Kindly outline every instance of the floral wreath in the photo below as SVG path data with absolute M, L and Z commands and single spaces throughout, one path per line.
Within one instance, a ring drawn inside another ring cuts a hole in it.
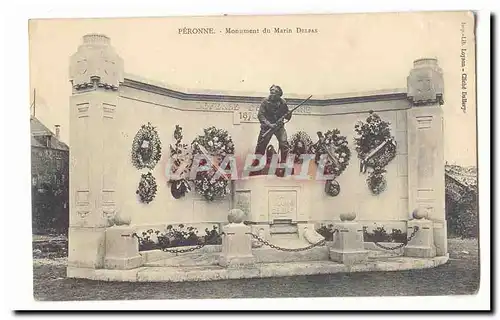
M 330 196 L 334 197 L 338 195 L 340 192 L 340 187 L 339 183 L 335 180 L 327 180 L 325 184 L 325 193 Z
M 366 180 L 368 186 L 372 192 L 373 194 L 377 195 L 381 193 L 386 189 L 387 183 L 384 174 L 386 170 L 379 167 L 375 167 Z
M 335 179 L 343 173 L 347 167 L 351 156 L 351 152 L 348 146 L 348 142 L 346 137 L 341 135 L 339 129 L 332 129 L 324 133 L 320 132 L 317 133 L 319 139 L 318 142 L 311 147 L 312 153 L 315 153 L 315 163 L 319 165 L 321 157 L 326 157 L 326 161 L 324 165 L 324 174 L 329 175 L 333 175 L 334 179 L 327 181 L 325 185 L 325 192 L 331 196 L 335 196 L 339 194 L 340 190 L 340 186 Z M 333 160 L 330 156 L 330 153 L 334 158 Z
M 132 162 L 134 166 L 138 169 L 148 168 L 153 169 L 161 158 L 161 142 L 158 133 L 155 128 L 148 121 L 148 125 L 142 125 L 140 129 L 135 136 L 133 141 L 132 148 Z
M 291 154 L 295 155 L 295 163 L 302 163 L 301 155 L 306 154 L 308 153 L 310 149 L 313 144 L 312 140 L 308 134 L 303 131 L 299 131 L 293 135 L 292 136 L 289 142 Z M 301 146 L 298 145 L 300 142 Z
M 177 199 L 185 196 L 191 189 L 187 178 L 192 167 L 193 157 L 192 151 L 188 144 L 181 143 L 183 137 L 182 132 L 182 126 L 176 125 L 174 132 L 175 145 L 170 145 L 171 168 L 169 183 L 171 186 L 171 192 L 173 197 Z
M 141 179 L 139 183 L 138 190 L 137 188 L 136 194 L 138 194 L 141 202 L 148 204 L 155 198 L 157 190 L 157 185 L 154 177 L 150 172 L 141 175 Z
M 197 137 L 192 141 L 193 153 L 195 155 L 208 153 L 215 165 L 221 165 L 226 156 L 234 154 L 234 144 L 231 137 L 227 131 L 213 126 L 204 129 L 204 134 Z M 229 186 L 229 180 L 225 175 L 217 174 L 217 169 L 210 165 L 210 169 L 207 171 L 198 172 L 194 181 L 195 190 L 207 200 L 212 201 L 218 198 L 224 197 L 230 193 Z M 202 159 L 199 164 L 203 166 L 207 165 L 207 159 Z M 229 163 L 226 168 L 221 168 L 223 171 L 229 169 Z
M 358 158 L 361 160 L 360 167 L 361 172 L 366 172 L 366 168 L 369 167 L 373 169 L 369 174 L 367 180 L 367 184 L 373 194 L 377 195 L 384 191 L 387 184 L 383 174 L 387 171 L 383 168 L 392 161 L 396 155 L 396 145 L 393 135 L 391 137 L 390 122 L 382 120 L 378 114 L 371 111 L 365 122 L 358 122 L 355 126 L 355 131 L 359 136 L 355 138 L 356 146 L 356 150 L 358 153 Z

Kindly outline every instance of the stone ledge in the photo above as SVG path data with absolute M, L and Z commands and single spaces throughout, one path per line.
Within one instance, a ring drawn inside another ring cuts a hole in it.
M 125 270 L 135 269 L 143 265 L 143 259 L 139 254 L 138 256 L 130 258 L 110 257 L 106 257 L 104 261 L 104 265 L 106 269 L 110 269 Z
M 292 276 L 303 275 L 328 274 L 339 273 L 385 271 L 398 271 L 431 268 L 444 264 L 448 261 L 449 255 L 431 258 L 410 258 L 406 257 L 388 258 L 383 261 L 370 261 L 349 266 L 331 261 L 316 261 L 285 263 L 262 263 L 236 268 L 225 268 L 218 266 L 167 267 L 145 267 L 129 270 L 92 269 L 68 267 L 67 276 L 71 278 L 83 278 L 104 281 L 147 282 L 172 282 L 195 281 L 208 281 L 230 279 L 257 278 Z
M 139 253 L 143 258 L 144 264 L 146 264 L 169 258 L 176 257 L 175 253 L 164 252 L 164 251 L 157 249 L 153 250 L 141 251 Z M 197 250 L 196 249 L 195 253 L 210 253 L 221 252 L 222 248 L 222 245 L 207 245 Z M 167 248 L 170 250 L 183 250 L 191 248 L 196 246 L 182 246 L 184 247 L 179 247 Z

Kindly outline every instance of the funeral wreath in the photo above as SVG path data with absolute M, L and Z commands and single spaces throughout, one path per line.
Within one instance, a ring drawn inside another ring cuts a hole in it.
M 348 146 L 347 138 L 345 136 L 341 135 L 339 129 L 332 129 L 324 133 L 320 132 L 317 132 L 318 138 L 318 142 L 311 147 L 311 151 L 315 154 L 315 160 L 316 164 L 320 164 L 322 159 L 326 159 L 326 161 L 322 162 L 324 166 L 324 175 L 333 175 L 335 178 L 328 180 L 325 184 L 325 192 L 330 196 L 337 196 L 340 192 L 340 184 L 334 179 L 343 173 L 347 167 L 351 156 L 351 152 Z
M 153 169 L 161 158 L 161 142 L 157 130 L 148 121 L 148 125 L 142 125 L 140 129 L 135 136 L 133 141 L 132 150 L 131 156 L 133 165 L 138 169 L 148 168 Z
M 169 182 L 171 189 L 171 193 L 174 198 L 178 199 L 185 196 L 185 194 L 191 191 L 188 179 L 193 160 L 193 155 L 189 145 L 181 142 L 183 137 L 182 132 L 182 126 L 176 125 L 174 132 L 175 145 L 170 145 L 170 161 L 171 166 L 170 168 L 171 172 Z
M 150 172 L 141 175 L 141 179 L 137 190 L 136 193 L 139 197 L 141 202 L 148 204 L 153 200 L 156 195 L 157 189 L 157 185 L 154 177 Z
M 384 167 L 388 165 L 396 156 L 396 144 L 393 136 L 391 136 L 390 123 L 381 119 L 380 116 L 372 111 L 371 111 L 365 122 L 358 122 L 355 126 L 355 132 L 359 135 L 355 138 L 357 155 L 360 160 L 360 171 L 364 173 L 368 167 L 372 168 L 367 179 L 367 184 L 369 188 L 374 195 L 378 195 L 386 189 L 387 183 L 384 176 L 385 171 Z
M 218 198 L 222 198 L 230 193 L 229 186 L 229 178 L 221 170 L 230 170 L 230 163 L 225 164 L 223 160 L 226 159 L 226 156 L 234 154 L 234 144 L 231 137 L 227 131 L 213 126 L 204 129 L 204 134 L 196 137 L 192 143 L 193 154 L 196 160 L 200 162 L 195 165 L 204 166 L 208 166 L 208 170 L 198 172 L 194 180 L 195 190 L 207 200 L 212 201 Z
M 301 155 L 306 154 L 308 153 L 313 143 L 310 137 L 306 132 L 302 131 L 298 131 L 297 133 L 293 134 L 289 142 L 289 144 L 291 148 L 291 151 L 290 149 L 291 154 L 295 155 L 295 163 L 302 163 Z

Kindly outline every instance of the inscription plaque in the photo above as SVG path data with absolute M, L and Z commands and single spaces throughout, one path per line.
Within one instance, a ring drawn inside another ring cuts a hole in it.
M 268 197 L 269 201 L 269 207 L 270 221 L 288 219 L 295 221 L 297 216 L 297 191 L 269 191 Z

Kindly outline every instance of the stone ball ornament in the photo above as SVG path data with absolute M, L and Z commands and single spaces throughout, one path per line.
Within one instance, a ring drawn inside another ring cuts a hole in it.
M 132 218 L 130 214 L 124 214 L 121 210 L 117 209 L 114 210 L 114 211 L 107 214 L 107 225 L 108 227 L 119 226 L 128 226 L 131 224 Z
M 235 208 L 237 209 L 232 209 L 229 211 L 228 218 L 228 222 L 231 223 L 235 223 L 239 224 L 244 222 L 246 216 L 244 212 L 240 209 Z
M 116 226 L 127 226 L 131 224 L 131 221 L 132 219 L 130 215 L 127 215 L 121 212 L 122 211 L 117 211 L 117 212 L 114 218 L 114 222 Z
M 356 217 L 356 213 L 352 212 L 348 212 L 350 213 L 344 213 L 340 214 L 340 217 L 341 221 L 353 221 Z
M 412 216 L 413 218 L 419 220 L 423 219 L 427 219 L 428 217 L 428 211 L 423 208 L 418 208 L 413 211 Z

